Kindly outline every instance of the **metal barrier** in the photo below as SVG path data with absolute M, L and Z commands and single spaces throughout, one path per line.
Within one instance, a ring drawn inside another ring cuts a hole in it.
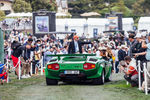
M 138 61 L 138 67 L 139 81 L 139 90 L 142 90 L 141 75 L 141 72 L 145 72 L 144 73 L 144 84 L 145 82 L 144 88 L 145 94 L 148 95 L 148 90 L 150 90 L 150 87 L 148 87 L 148 78 L 150 78 L 150 74 L 147 69 L 146 64 L 147 63 L 143 63 L 144 68 L 143 71 L 141 69 L 140 65 L 140 61 Z
M 139 84 L 139 90 L 143 89 L 142 88 L 141 77 L 141 71 L 143 74 L 143 71 L 141 70 L 140 63 L 142 62 L 138 61 L 138 72 Z
M 41 64 L 41 75 L 43 75 L 43 57 L 42 55 Z
M 20 81 L 21 78 L 21 65 L 20 61 L 21 61 L 19 56 L 19 62 L 18 60 L 19 66 L 18 71 L 19 69 L 19 74 L 18 77 Z
M 21 62 L 20 64 L 21 60 L 19 56 L 18 61 L 16 65 L 17 66 L 14 66 L 11 68 L 10 69 L 14 68 L 15 69 L 13 70 L 14 72 L 17 67 L 18 65 L 18 78 L 20 81 L 21 77 Z M 40 61 L 39 62 L 40 67 L 41 65 L 41 69 L 38 70 L 41 70 L 41 75 L 43 75 L 43 71 L 45 67 L 43 67 L 43 55 Z M 7 58 L 6 63 L 5 65 L 8 70 L 9 70 L 9 65 L 11 67 L 12 66 L 9 62 L 11 61 L 8 59 Z M 10 79 L 9 74 L 9 73 L 7 73 L 7 83 L 9 83 L 9 77 Z M 31 67 L 30 72 L 31 76 L 33 74 L 32 71 L 32 67 L 33 63 L 31 63 Z
M 43 56 L 42 56 L 39 62 L 37 62 L 39 63 L 34 66 L 39 66 L 40 70 L 39 68 L 41 75 L 43 75 L 43 68 L 44 70 L 43 61 Z M 41 67 L 41 68 L 40 69 L 40 67 Z M 32 69 L 31 68 L 31 70 L 32 70 Z M 36 71 L 35 70 L 35 72 L 36 72 Z
M 7 67 L 7 71 L 9 69 L 8 65 L 9 61 L 8 58 L 6 63 L 7 65 L 6 64 Z M 7 83 L 9 83 L 9 73 L 7 73 Z
M 148 90 L 150 90 L 150 88 L 148 86 L 148 78 L 150 78 L 150 74 L 147 69 L 146 67 L 146 63 L 142 64 L 144 65 L 144 75 L 145 81 L 144 79 L 145 85 L 145 94 L 148 95 Z

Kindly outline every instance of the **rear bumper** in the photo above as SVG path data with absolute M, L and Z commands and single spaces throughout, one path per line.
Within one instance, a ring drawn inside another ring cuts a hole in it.
M 73 81 L 80 80 L 87 80 L 87 76 L 83 73 L 77 74 L 78 75 L 67 74 L 61 73 L 59 74 L 60 80 L 65 81 L 69 80 Z
M 64 70 L 53 71 L 46 68 L 45 70 L 45 74 L 47 78 L 59 80 L 74 80 L 72 79 L 81 80 L 89 80 L 95 78 L 97 78 L 101 76 L 101 73 L 102 69 L 101 68 L 97 70 L 98 69 L 86 70 L 80 70 L 80 73 L 78 74 L 66 74 L 65 75 Z

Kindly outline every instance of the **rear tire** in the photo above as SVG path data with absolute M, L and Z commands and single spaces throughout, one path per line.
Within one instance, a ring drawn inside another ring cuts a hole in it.
M 54 79 L 52 79 L 46 78 L 46 84 L 49 85 L 57 85 L 58 83 L 58 81 Z
M 103 71 L 101 76 L 98 78 L 93 79 L 93 85 L 103 85 L 105 82 L 105 76 L 104 71 Z

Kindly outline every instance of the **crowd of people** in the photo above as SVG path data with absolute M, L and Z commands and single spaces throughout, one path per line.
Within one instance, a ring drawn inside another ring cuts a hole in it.
M 21 63 L 21 78 L 27 78 L 31 77 L 30 71 L 31 67 L 31 62 L 33 70 L 32 74 L 38 75 L 39 67 L 40 67 L 39 63 L 42 57 L 43 57 L 43 66 L 49 61 L 50 61 L 52 57 L 46 55 L 59 54 L 80 54 L 78 53 L 87 54 L 97 54 L 95 55 L 111 62 L 113 67 L 112 72 L 117 73 L 121 71 L 125 72 L 124 78 L 133 86 L 138 86 L 138 71 L 137 64 L 138 66 L 138 61 L 140 61 L 140 66 L 143 71 L 143 63 L 147 63 L 147 68 L 149 68 L 150 52 L 150 43 L 149 45 L 150 38 L 150 34 L 147 33 L 149 32 L 142 32 L 128 33 L 128 35 L 123 35 L 122 33 L 110 34 L 109 35 L 103 34 L 98 40 L 88 39 L 84 39 L 80 40 L 80 37 L 75 33 L 74 33 L 70 35 L 66 34 L 65 38 L 61 40 L 56 38 L 57 37 L 53 34 L 38 38 L 32 35 L 33 34 L 28 34 L 16 31 L 12 31 L 9 35 L 5 35 L 4 48 L 5 46 L 5 64 L 7 59 L 11 59 L 15 68 L 15 72 L 18 78 L 19 75 L 18 70 L 19 63 Z M 141 77 L 141 82 L 145 81 L 144 80 L 143 74 Z M 19 62 L 19 56 L 21 60 L 21 62 Z
M 4 20 L 1 22 L 1 27 L 4 29 L 10 29 L 8 30 L 15 29 L 31 29 L 32 27 L 32 22 L 31 18 L 20 18 L 14 19 L 8 18 Z

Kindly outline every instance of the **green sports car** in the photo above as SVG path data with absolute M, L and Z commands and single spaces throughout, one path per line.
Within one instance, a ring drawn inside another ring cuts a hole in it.
M 110 62 L 106 61 L 103 59 L 99 57 L 96 57 L 95 54 L 65 54 L 61 55 L 47 55 L 49 56 L 53 56 L 53 58 L 47 63 L 45 71 L 46 79 L 47 86 L 48 85 L 57 85 L 58 83 L 58 81 L 68 82 L 79 81 L 85 81 L 90 80 L 92 83 L 93 84 L 97 85 L 102 84 L 104 84 L 104 82 L 109 80 L 111 74 L 112 66 Z

